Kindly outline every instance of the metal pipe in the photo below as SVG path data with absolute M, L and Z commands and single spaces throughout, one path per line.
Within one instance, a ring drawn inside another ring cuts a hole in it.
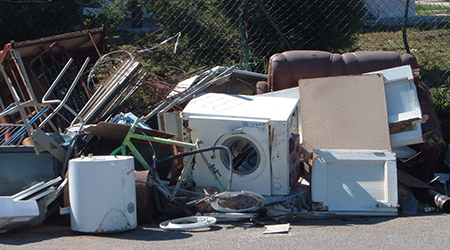
M 440 193 L 435 190 L 431 189 L 423 188 L 411 188 L 412 191 L 417 200 L 418 200 L 432 206 L 436 207 L 440 209 L 445 213 L 450 213 L 450 197 L 446 195 Z
M 206 76 L 193 86 L 190 87 L 186 90 L 178 94 L 177 96 L 170 100 L 162 103 L 157 107 L 150 112 L 150 113 L 143 117 L 143 121 L 146 122 L 152 117 L 156 114 L 166 112 L 177 104 L 182 103 L 196 94 L 202 91 L 206 88 L 215 84 L 221 84 L 229 80 L 233 71 L 234 71 L 235 67 L 231 67 L 222 72 L 220 72 L 217 76 L 214 74 L 218 73 L 213 71 Z
M 101 110 L 105 108 L 105 106 L 110 99 L 108 98 L 113 98 L 113 94 L 140 65 L 138 62 L 133 62 L 129 60 L 124 62 L 118 70 L 106 84 L 101 93 L 97 91 L 92 98 L 95 98 L 91 106 L 84 105 L 88 110 L 82 109 L 83 113 L 80 112 L 84 118 L 86 122 L 91 122 L 98 114 Z M 72 123 L 74 124 L 75 119 Z
M 99 107 L 99 103 L 102 102 L 103 98 L 108 95 L 108 93 L 112 87 L 116 85 L 116 82 L 118 78 L 122 75 L 122 72 L 126 70 L 129 65 L 130 61 L 129 63 L 128 61 L 124 63 L 123 67 L 119 68 L 119 69 L 104 85 L 100 85 L 104 87 L 103 88 L 99 88 L 91 98 L 93 99 L 92 104 L 93 105 L 86 106 L 84 106 L 88 108 L 80 115 L 85 116 L 85 121 L 91 122 L 90 119 L 95 116 L 93 114 L 95 111 L 96 113 L 99 108 L 103 109 L 103 107 Z M 84 111 L 84 108 L 81 110 Z
M 74 89 L 81 76 L 88 64 L 90 60 L 90 59 L 88 56 L 85 61 L 77 75 L 73 81 L 73 82 L 69 89 L 68 89 L 64 98 L 60 103 L 53 111 L 50 115 L 46 117 L 42 123 L 40 124 L 36 130 L 40 129 L 48 122 L 49 122 L 52 117 L 57 113 L 58 113 L 61 108 L 65 106 L 64 105 L 70 97 L 71 93 Z
M 20 53 L 19 52 L 14 50 L 15 49 L 11 49 L 12 57 L 15 64 L 17 68 L 19 74 L 22 79 L 22 80 L 30 98 L 32 100 L 36 103 L 36 108 L 40 111 L 42 111 L 40 107 L 36 97 L 33 91 L 28 75 L 27 75 L 25 67 L 21 59 Z
M 65 73 L 73 61 L 73 60 L 74 59 L 70 58 L 61 71 L 55 79 L 52 84 L 49 88 L 45 94 L 42 98 L 42 102 L 45 102 L 50 95 L 53 90 L 56 86 L 57 84 Z
M 33 90 L 30 79 L 29 78 L 27 74 L 26 69 L 23 62 L 19 52 L 11 48 L 11 52 L 13 60 L 17 68 L 19 74 L 29 95 L 30 99 L 35 103 L 34 107 L 37 111 L 42 113 L 44 118 L 47 118 L 47 114 L 41 109 L 43 109 L 38 102 Z M 49 120 L 49 124 L 55 132 L 59 132 L 56 126 L 50 121 Z
M 95 111 L 91 111 L 91 113 L 89 113 L 88 118 L 89 118 L 93 116 L 100 118 L 102 118 L 104 112 L 103 112 L 107 105 L 111 103 L 111 107 L 114 104 L 110 102 L 114 99 L 114 98 L 117 93 L 127 82 L 127 81 L 132 75 L 140 66 L 140 62 L 132 62 L 124 71 L 124 72 L 120 74 L 113 84 L 109 84 L 107 90 L 106 88 L 107 93 L 105 94 L 104 98 L 102 98 L 98 104 L 101 108 Z M 100 114 L 98 113 L 101 112 Z
M 53 100 L 47 100 L 62 77 L 68 69 L 72 62 L 73 62 L 73 58 L 70 58 L 61 71 L 55 79 L 50 87 L 47 91 L 42 99 L 42 103 L 47 104 L 56 104 L 61 105 L 59 104 L 63 102 L 62 101 L 57 99 Z M 69 106 L 65 104 L 65 103 L 68 99 L 65 97 L 64 99 L 65 101 L 62 105 L 71 113 L 80 120 L 84 121 L 82 117 Z M 66 92 L 65 96 L 70 96 L 71 93 L 76 85 L 78 81 L 78 80 L 75 82 L 73 82 L 69 89 L 70 90 Z M 86 63 L 90 60 L 87 59 L 86 60 L 82 67 L 82 70 L 78 73 L 77 78 L 79 79 L 80 72 L 84 71 Z M 81 130 L 81 125 L 80 128 Z
M 14 88 L 12 83 L 5 70 L 2 64 L 0 62 L 0 69 L 7 85 L 15 102 L 15 104 L 18 108 L 19 113 L 22 119 L 28 135 L 30 136 L 32 132 L 31 128 L 28 124 L 29 120 L 22 107 L 19 96 L 18 95 Z M 37 146 L 33 140 L 31 140 L 32 143 L 35 149 L 37 154 L 38 154 Z
M 125 88 L 114 100 L 109 103 L 111 103 L 107 109 L 102 112 L 102 116 L 99 120 L 106 120 L 112 111 L 118 107 L 123 105 L 131 96 L 138 88 L 142 83 L 143 79 L 148 75 L 145 71 L 143 74 L 137 82 L 132 86 L 130 87 L 127 83 Z M 140 75 L 140 72 L 136 73 Z

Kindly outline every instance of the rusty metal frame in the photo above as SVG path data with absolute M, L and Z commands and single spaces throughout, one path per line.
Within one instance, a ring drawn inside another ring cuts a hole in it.
M 62 58 L 61 62 L 61 69 L 69 58 L 73 58 L 74 62 L 75 74 L 83 62 L 81 58 L 85 55 L 94 59 L 101 56 L 101 50 L 107 51 L 108 49 L 105 40 L 106 32 L 103 26 L 99 28 L 89 29 L 31 40 L 15 42 L 13 41 L 5 45 L 2 51 L 0 51 L 0 61 L 4 66 L 21 100 L 36 99 L 29 96 L 29 92 L 27 89 L 27 83 L 22 80 L 21 73 L 25 70 L 30 73 L 31 81 L 32 85 L 35 89 L 38 97 L 42 94 L 46 93 L 47 89 L 51 83 L 52 79 L 48 79 L 47 83 L 43 82 L 39 77 L 40 72 L 35 71 L 41 57 L 45 60 L 54 60 L 50 56 L 61 56 L 67 59 L 65 62 Z M 81 79 L 80 82 L 82 86 L 77 86 L 77 92 L 84 92 L 86 96 L 85 103 L 93 96 L 88 87 L 85 80 Z M 11 93 L 4 92 L 0 94 L 1 107 L 6 107 L 13 99 Z M 14 60 L 13 50 L 19 52 L 26 66 L 20 70 Z M 30 117 L 38 112 L 29 107 L 24 107 Z M 71 106 L 78 111 L 86 104 L 84 103 L 76 103 Z M 64 129 L 68 126 L 67 122 L 58 122 L 58 126 L 60 130 Z M 19 116 L 9 116 L 10 122 L 16 122 Z M 60 84 L 58 88 L 62 89 L 67 88 Z M 58 99 L 62 99 L 62 96 L 51 96 Z M 55 58 L 58 62 L 60 58 Z M 57 88 L 55 91 L 61 92 Z M 3 119 L 3 123 L 8 121 Z

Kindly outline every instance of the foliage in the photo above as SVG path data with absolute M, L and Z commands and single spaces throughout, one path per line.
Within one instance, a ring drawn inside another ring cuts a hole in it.
M 12 40 L 21 41 L 35 39 L 74 31 L 80 23 L 80 14 L 79 16 L 80 7 L 77 1 L 64 1 L 64 5 L 59 1 L 34 2 L 10 1 L 0 1 L 0 10 L 8 10 L 6 11 L 2 11 L 0 17 L 0 29 L 2 33 L 0 37 L 0 47 Z
M 235 51 L 235 44 L 240 44 L 239 36 L 229 35 L 219 32 L 223 27 L 227 27 L 229 20 L 224 19 L 224 16 L 219 13 L 218 9 L 210 4 L 209 1 L 193 1 L 189 4 L 179 0 L 157 0 L 149 2 L 147 1 L 142 1 L 142 5 L 154 15 L 159 22 L 161 26 L 165 28 L 165 38 L 181 32 L 183 41 L 179 49 L 180 53 L 177 57 L 188 57 L 190 65 L 182 65 L 188 66 L 187 70 L 201 66 L 212 66 L 223 63 L 227 61 L 232 64 L 238 63 L 241 59 Z M 229 48 L 225 51 L 223 48 Z M 199 16 L 203 14 L 207 16 Z M 187 45 L 184 48 L 183 44 Z
M 356 0 L 326 0 L 322 1 L 308 0 L 303 1 L 289 0 L 271 0 L 269 1 L 264 1 L 264 7 L 277 26 L 285 36 L 290 46 L 286 43 L 277 46 L 273 41 L 280 41 L 280 34 L 276 31 L 274 26 L 267 17 L 263 15 L 261 8 L 255 5 L 259 1 L 248 1 L 250 7 L 247 26 L 255 30 L 249 30 L 249 40 L 258 43 L 269 43 L 273 45 L 268 54 L 279 52 L 290 49 L 309 49 L 322 50 L 334 52 L 342 51 L 351 47 L 355 41 L 355 34 L 359 31 L 362 25 L 363 9 L 362 1 Z M 280 10 L 279 6 L 283 6 Z
M 358 0 L 327 0 L 323 1 L 307 0 L 303 1 L 287 0 L 271 0 L 267 1 L 253 0 L 231 1 L 209 0 L 190 1 L 176 0 L 155 0 L 150 2 L 146 1 L 140 1 L 144 8 L 152 13 L 169 34 L 175 34 L 181 31 L 194 60 L 190 63 L 196 66 L 211 66 L 223 64 L 240 64 L 246 60 L 243 56 L 248 56 L 250 62 L 262 63 L 266 58 L 275 53 L 290 49 L 317 49 L 333 51 L 342 51 L 351 47 L 355 41 L 355 35 L 361 26 L 361 21 L 363 14 L 362 2 Z M 260 67 L 257 71 L 263 71 Z
M 442 86 L 441 87 L 435 88 L 431 88 L 430 90 L 433 101 L 437 115 L 439 118 L 444 119 L 450 119 L 450 91 L 448 87 Z
M 362 50 L 384 50 L 405 52 L 401 31 L 389 32 L 357 33 L 362 30 L 362 20 L 365 14 L 362 0 L 245 0 L 233 1 L 211 0 L 135 0 L 144 11 L 157 20 L 160 30 L 144 33 L 137 33 L 132 30 L 123 28 L 124 23 L 129 21 L 132 0 L 90 0 L 68 1 L 53 0 L 45 1 L 0 1 L 2 38 L 3 45 L 12 39 L 20 41 L 102 26 L 106 27 L 107 35 L 106 39 L 112 50 L 119 49 L 130 50 L 148 71 L 156 75 L 163 81 L 176 82 L 177 78 L 184 77 L 191 71 L 221 65 L 225 66 L 238 65 L 242 68 L 249 69 L 242 64 L 247 63 L 252 65 L 252 71 L 263 73 L 267 70 L 268 60 L 271 55 L 283 51 L 293 49 L 303 49 L 324 50 L 334 52 L 346 52 Z M 449 29 L 427 30 L 408 28 L 407 35 L 412 54 L 416 56 L 421 67 L 421 80 L 431 87 L 436 89 L 450 82 L 450 56 L 448 52 L 449 36 Z M 447 13 L 449 8 L 445 7 L 427 6 L 418 4 L 415 9 L 418 15 L 428 15 L 436 12 Z M 181 33 L 180 41 L 173 40 L 146 53 L 137 53 L 137 51 L 154 47 L 168 38 Z M 445 102 L 440 102 L 442 95 L 435 95 L 440 116 L 448 117 L 444 111 L 450 108 Z M 97 9 L 89 14 L 81 12 L 86 7 Z M 177 50 L 174 54 L 175 43 Z
M 96 0 L 91 3 L 92 7 L 97 7 L 98 11 L 93 11 L 88 13 L 83 19 L 83 28 L 92 28 L 99 27 L 103 25 L 105 26 L 107 30 L 116 30 L 120 24 L 130 12 L 125 6 L 129 6 L 130 0 L 111 0 L 107 2 L 100 0 Z
M 411 53 L 416 57 L 419 63 L 421 71 L 421 81 L 431 88 L 435 88 L 449 83 L 450 74 L 449 70 L 450 66 L 450 56 L 448 53 L 448 45 L 450 41 L 449 30 L 444 29 L 436 30 L 421 30 L 411 28 L 407 30 L 409 44 L 411 49 Z M 395 51 L 405 53 L 405 50 L 401 39 L 402 35 L 400 31 L 393 32 L 386 31 L 382 32 L 374 32 L 362 34 L 359 35 L 355 48 L 356 51 L 373 51 L 377 50 L 390 51 Z
M 450 7 L 449 7 L 445 5 L 431 5 L 419 4 L 415 6 L 416 14 L 419 15 L 427 15 L 446 14 L 450 14 Z

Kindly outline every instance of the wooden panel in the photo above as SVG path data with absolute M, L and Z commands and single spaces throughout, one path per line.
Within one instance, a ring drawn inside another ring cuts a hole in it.
M 305 149 L 310 152 L 314 149 L 357 149 L 380 150 L 391 150 L 390 142 L 387 109 L 383 77 L 380 75 L 368 75 L 364 76 L 358 75 L 356 76 L 342 76 L 299 80 L 300 98 L 300 112 L 302 136 L 302 142 Z

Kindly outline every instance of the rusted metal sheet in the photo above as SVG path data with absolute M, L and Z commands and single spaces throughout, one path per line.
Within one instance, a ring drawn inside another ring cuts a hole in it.
M 70 51 L 94 50 L 94 52 L 100 57 L 100 51 L 107 48 L 105 40 L 106 33 L 103 27 L 97 28 L 79 31 L 52 36 L 31 40 L 14 42 L 13 44 L 9 43 L 5 45 L 3 51 L 0 52 L 0 62 L 3 63 L 7 54 L 9 49 L 13 47 L 19 51 L 23 58 L 33 57 L 39 54 L 42 50 L 42 48 L 47 48 L 56 42 L 60 44 L 65 50 Z M 61 52 L 61 47 L 55 49 L 55 52 Z
M 135 171 L 135 179 L 137 180 L 136 185 L 136 195 L 137 215 L 137 219 L 139 224 L 146 224 L 151 223 L 158 213 L 157 212 L 154 195 L 154 191 L 152 187 L 143 182 L 148 182 L 150 177 L 149 176 L 149 170 L 144 170 L 142 171 Z

